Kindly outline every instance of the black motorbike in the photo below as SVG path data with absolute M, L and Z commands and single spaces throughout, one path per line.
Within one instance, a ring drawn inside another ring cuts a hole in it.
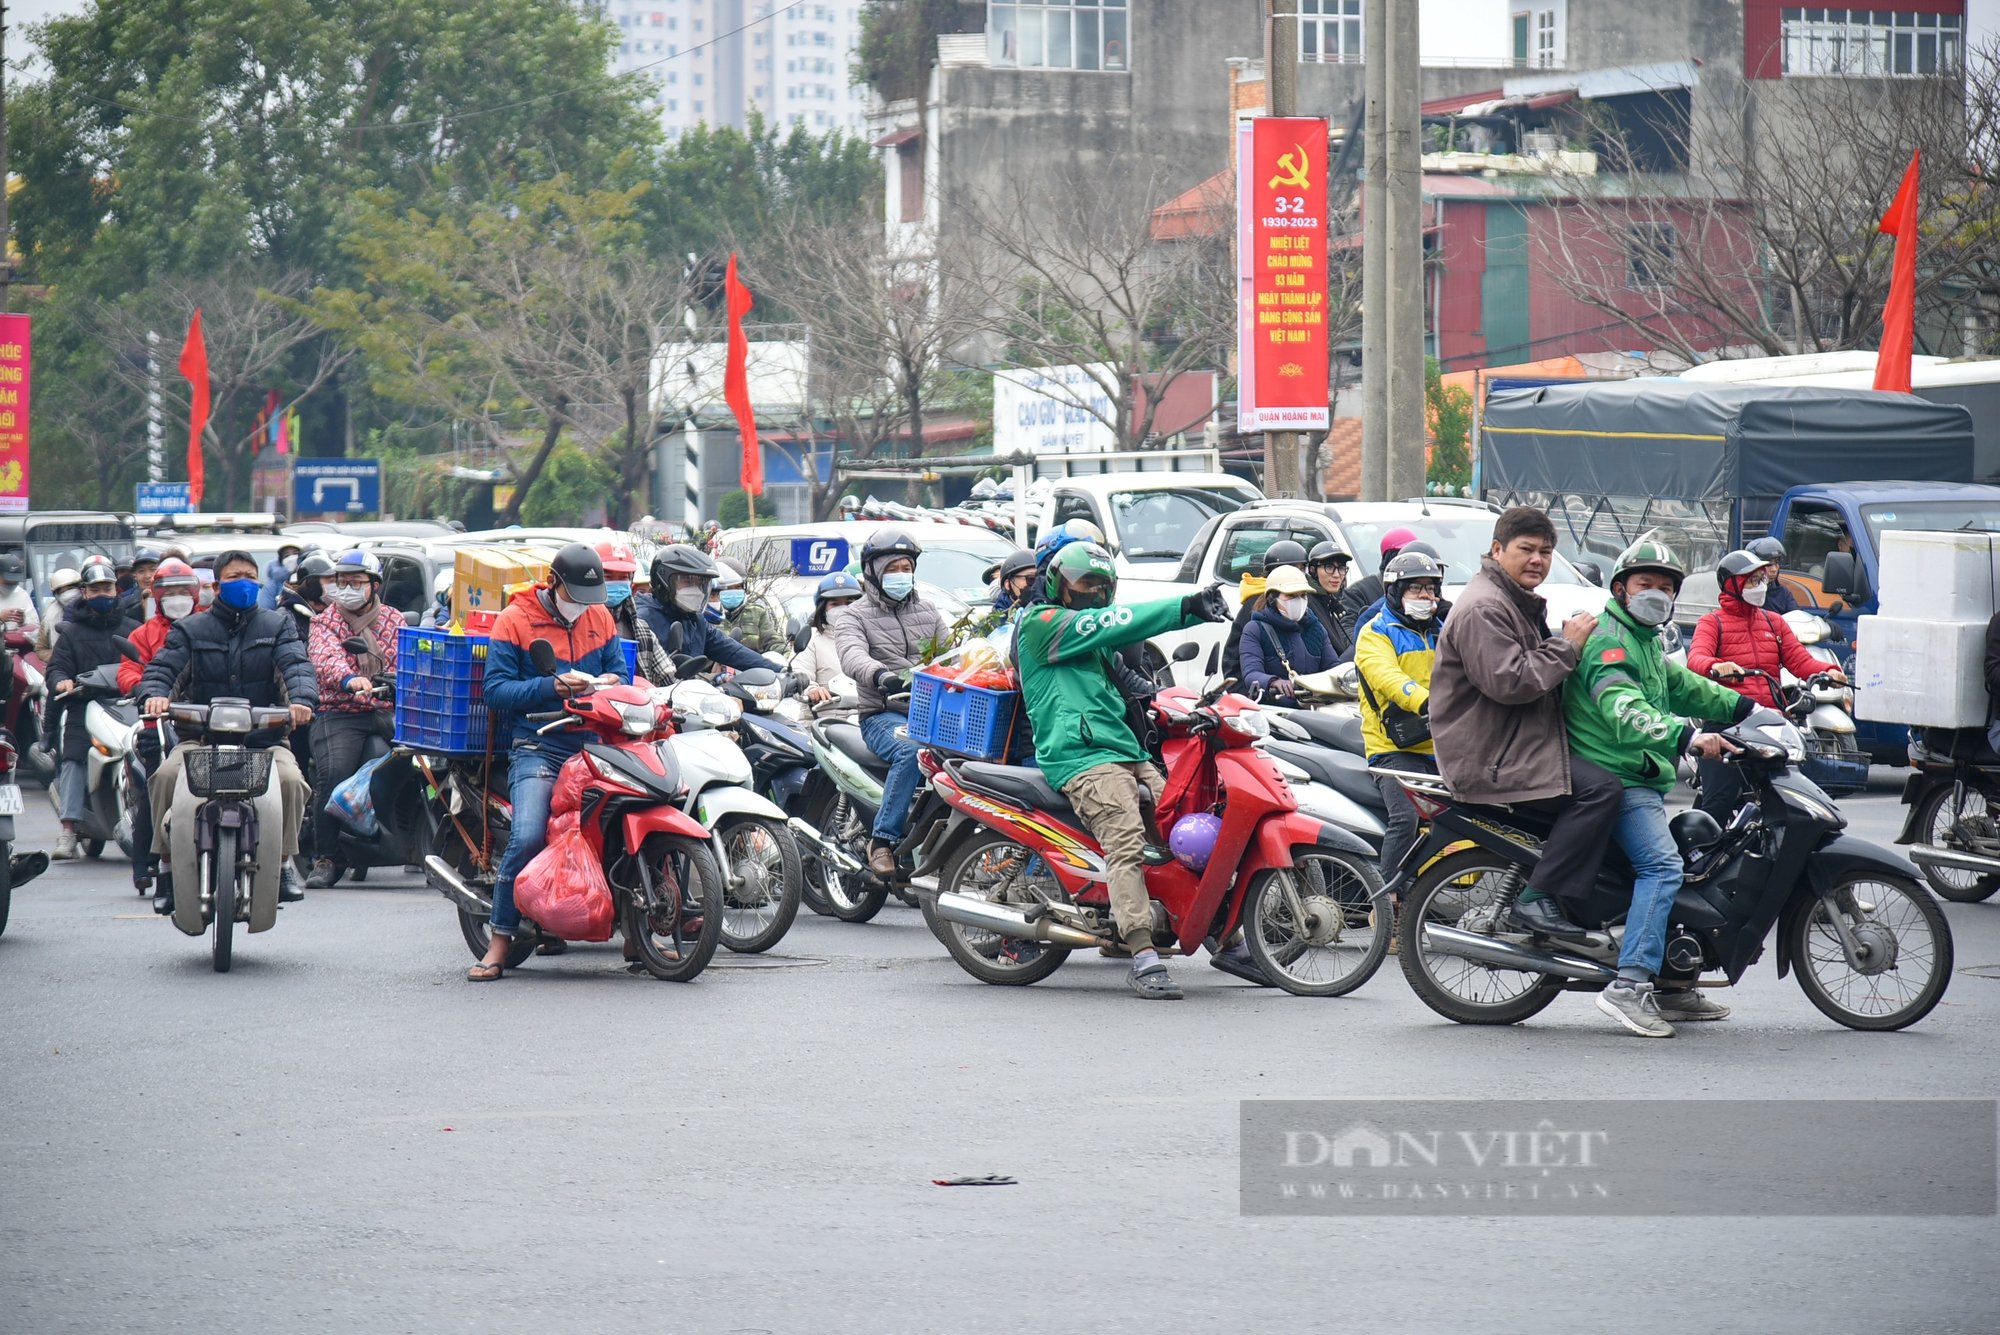
M 1952 934 L 1940 907 L 1894 851 L 1842 833 L 1846 822 L 1830 797 L 1791 768 L 1806 755 L 1803 740 L 1783 714 L 1761 707 L 1722 735 L 1734 744 L 1749 796 L 1725 828 L 1704 811 L 1682 811 L 1669 824 L 1688 867 L 1667 931 L 1662 984 L 1732 986 L 1762 954 L 1766 937 L 1777 928 L 1777 972 L 1797 969 L 1800 987 L 1818 1010 L 1851 1029 L 1894 1030 L 1913 1024 L 1935 1008 L 1949 982 L 1953 961 Z M 1415 991 L 1432 1009 L 1461 1024 L 1513 1024 L 1537 1014 L 1565 990 L 1600 990 L 1613 980 L 1633 874 L 1614 844 L 1591 896 L 1561 902 L 1580 935 L 1559 939 L 1514 931 L 1506 923 L 1550 824 L 1507 807 L 1462 805 L 1432 776 L 1398 775 L 1430 827 L 1391 882 L 1404 904 L 1397 934 L 1401 966 Z
M 377 832 L 366 836 L 338 819 L 338 847 L 328 850 L 302 848 L 302 860 L 309 862 L 310 856 L 325 856 L 348 868 L 351 881 L 362 882 L 371 867 L 413 868 L 420 865 L 427 846 L 424 794 L 429 783 L 415 762 L 415 752 L 406 747 L 397 747 L 379 734 L 369 737 L 362 748 L 361 765 L 383 759 L 370 776 L 369 787 Z M 394 673 L 379 673 L 370 677 L 375 698 L 394 700 Z M 356 655 L 370 652 L 370 646 L 356 636 L 345 641 L 343 647 Z M 311 831 L 315 822 L 309 817 L 306 830 Z
M 789 826 L 804 846 L 820 844 L 820 832 L 804 821 L 807 785 L 814 763 L 810 738 L 801 726 L 780 715 L 765 711 L 768 704 L 796 691 L 798 678 L 766 669 L 754 669 L 739 673 L 722 684 L 721 689 L 744 704 L 744 711 L 736 726 L 737 743 L 752 767 L 752 789 L 785 811 Z M 833 906 L 824 893 L 818 877 L 807 876 L 802 884 L 802 901 L 819 915 L 832 915 Z
M 1910 810 L 1896 843 L 1911 844 L 1910 855 L 1936 893 L 1949 901 L 1964 903 L 1984 901 L 2000 890 L 2000 755 L 1992 750 L 1982 729 L 1912 729 L 1908 755 L 1915 772 L 1907 777 L 1901 801 Z

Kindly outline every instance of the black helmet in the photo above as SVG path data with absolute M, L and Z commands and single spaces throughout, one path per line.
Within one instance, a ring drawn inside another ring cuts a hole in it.
M 315 550 L 303 555 L 294 574 L 294 579 L 316 578 L 325 579 L 333 576 L 336 572 L 334 563 L 324 552 Z
M 149 547 L 137 549 L 134 559 L 134 565 L 147 564 L 157 567 L 162 559 L 162 554 L 159 550 Z
M 1308 554 L 1307 563 L 1309 567 L 1314 566 L 1335 564 L 1344 566 L 1351 561 L 1351 554 L 1339 539 L 1327 539 L 1315 545 Z
M 1290 565 L 1303 567 L 1308 561 L 1307 552 L 1302 544 L 1287 539 L 1274 542 L 1262 556 L 1262 574 L 1267 575 L 1278 567 Z
M 559 582 L 570 601 L 588 605 L 601 605 L 607 601 L 606 584 L 602 559 L 593 547 L 582 543 L 571 543 L 560 549 L 550 563 L 551 575 Z
M 1719 582 L 1725 582 L 1732 578 L 1741 578 L 1761 568 L 1769 562 L 1748 549 L 1740 549 L 1723 555 L 1717 567 L 1717 574 Z
M 1021 573 L 1034 570 L 1038 564 L 1037 556 L 1033 551 L 1025 549 L 1017 549 L 1001 561 L 998 568 L 998 578 L 1004 581 Z
M 1424 579 L 1438 580 L 1442 584 L 1445 572 L 1442 564 L 1435 556 L 1413 549 L 1417 544 L 1410 544 L 1399 550 L 1398 555 L 1390 560 L 1383 569 L 1382 578 L 1385 591 L 1393 597 L 1401 584 Z
M 663 606 L 673 598 L 673 578 L 678 575 L 696 576 L 706 580 L 713 580 L 718 572 L 715 564 L 697 548 L 684 544 L 672 544 L 659 549 L 652 562 L 650 570 L 653 595 Z
M 880 590 L 879 566 L 888 560 L 899 557 L 907 557 L 914 563 L 923 550 L 906 532 L 897 528 L 884 528 L 872 534 L 859 553 L 863 580 Z
M 80 570 L 81 582 L 85 585 L 103 582 L 115 582 L 116 570 L 111 560 L 103 555 L 92 555 L 85 560 Z M 16 575 L 11 577 L 17 579 L 21 577 Z
M 1744 549 L 1764 559 L 1768 565 L 1782 562 L 1785 552 L 1782 542 L 1775 537 L 1765 536 L 1749 541 Z

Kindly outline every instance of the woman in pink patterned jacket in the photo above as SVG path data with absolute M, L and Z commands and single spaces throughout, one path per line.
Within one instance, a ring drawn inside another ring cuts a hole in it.
M 372 674 L 395 671 L 398 633 L 406 623 L 399 610 L 381 602 L 382 575 L 380 562 L 371 552 L 356 550 L 342 554 L 334 563 L 334 574 L 324 583 L 330 603 L 311 620 L 307 650 L 318 679 L 321 703 L 312 728 L 313 796 L 316 860 L 306 884 L 313 889 L 333 886 L 346 868 L 330 855 L 337 850 L 339 825 L 326 810 L 332 791 L 359 769 L 366 744 L 371 736 L 391 737 L 394 706 L 369 694 Z M 356 655 L 344 646 L 353 637 L 373 645 L 371 652 Z

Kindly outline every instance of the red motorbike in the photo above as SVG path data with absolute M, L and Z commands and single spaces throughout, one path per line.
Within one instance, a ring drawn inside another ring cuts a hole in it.
M 571 779 L 570 765 L 581 769 L 580 831 L 612 891 L 626 940 L 636 945 L 640 964 L 657 979 L 689 982 L 710 963 L 723 928 L 723 879 L 711 848 L 709 832 L 673 803 L 684 787 L 672 751 L 664 742 L 672 731 L 672 706 L 642 687 L 612 686 L 570 699 L 561 710 L 526 716 L 545 732 L 578 727 L 596 735 L 566 766 L 562 782 Z M 475 843 L 455 808 L 447 810 L 439 833 L 447 847 L 423 860 L 433 883 L 481 931 L 465 933 L 476 954 L 481 954 L 494 870 L 512 809 L 489 792 L 489 817 L 499 825 Z M 525 917 L 508 965 L 519 964 L 549 933 Z M 539 640 L 529 647 L 536 667 L 552 676 L 556 662 L 551 646 Z
M 1156 942 L 1165 954 L 1221 949 L 1239 927 L 1265 979 L 1294 994 L 1329 996 L 1351 992 L 1372 977 L 1390 946 L 1393 916 L 1368 846 L 1354 834 L 1301 813 L 1282 773 L 1255 744 L 1270 733 L 1269 720 L 1251 699 L 1219 689 L 1207 696 L 1171 687 L 1151 704 L 1162 734 L 1167 779 L 1158 822 L 1167 831 L 1182 817 L 1207 811 L 1221 820 L 1212 851 L 1199 871 L 1177 861 L 1145 868 Z M 1037 769 L 946 758 L 927 749 L 920 760 L 926 777 L 955 814 L 918 871 L 941 866 L 935 899 L 925 898 L 925 915 L 956 962 L 982 982 L 1021 985 L 1049 977 L 1075 948 L 1096 947 L 1118 954 L 1102 852 L 1066 799 Z

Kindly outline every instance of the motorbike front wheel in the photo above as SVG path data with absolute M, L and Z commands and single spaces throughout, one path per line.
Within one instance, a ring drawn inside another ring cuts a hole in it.
M 624 919 L 627 938 L 636 944 L 642 964 L 655 978 L 665 981 L 690 982 L 707 967 L 721 939 L 725 900 L 722 874 L 707 843 L 675 836 L 657 836 L 644 850 L 653 890 L 650 904 L 629 898 Z
M 804 872 L 806 881 L 826 903 L 824 912 L 845 922 L 865 923 L 876 917 L 886 900 L 888 888 L 866 872 L 844 872 L 827 861 L 817 850 L 810 850 Z M 866 833 L 849 798 L 827 783 L 804 817 L 830 841 L 843 847 L 852 847 L 854 828 Z
M 957 850 L 940 873 L 939 891 L 1026 908 L 1039 901 L 1062 901 L 1064 890 L 1038 854 L 995 830 L 975 835 Z M 1004 938 L 992 932 L 943 919 L 936 914 L 934 900 L 926 895 L 921 902 L 926 921 L 956 962 L 974 977 L 989 984 L 1008 986 L 1030 985 L 1049 976 L 1064 963 L 1070 953 L 1067 947 Z
M 1386 957 L 1394 929 L 1392 907 L 1376 871 L 1356 855 L 1316 850 L 1296 855 L 1293 868 L 1271 868 L 1257 874 L 1246 897 L 1242 917 L 1248 949 L 1266 977 L 1288 993 L 1303 996 L 1342 996 L 1359 988 L 1372 977 Z
M 1536 972 L 1510 969 L 1428 950 L 1423 933 L 1427 923 L 1470 930 L 1491 916 L 1504 880 L 1514 868 L 1504 860 L 1476 848 L 1439 859 L 1420 874 L 1404 899 L 1397 926 L 1400 965 L 1415 994 L 1436 1012 L 1461 1024 L 1504 1025 L 1524 1021 L 1552 1004 L 1563 988 L 1563 980 Z
M 784 937 L 797 916 L 802 894 L 803 873 L 800 852 L 790 831 L 777 821 L 765 817 L 743 816 L 729 819 L 719 831 L 732 882 L 725 886 L 721 944 L 735 953 L 758 953 L 768 950 Z
M 1984 852 L 1971 844 L 1977 838 L 1991 843 L 2000 833 L 1991 802 L 1984 794 L 1972 788 L 1949 784 L 1941 786 L 1922 801 L 1914 825 L 1920 842 L 1940 848 L 1969 853 Z M 1927 865 L 1920 867 L 1927 882 L 1942 898 L 1959 903 L 1981 902 L 2000 891 L 2000 877 L 1964 869 Z
M 214 972 L 229 972 L 232 963 L 233 931 L 236 914 L 236 871 L 238 831 L 231 828 L 223 828 L 217 831 L 217 846 L 210 864 L 212 887 L 212 961 Z
M 1934 899 L 1917 882 L 1885 874 L 1857 874 L 1841 879 L 1829 901 L 1818 898 L 1791 918 L 1788 954 L 1806 997 L 1824 1014 L 1852 1030 L 1897 1030 L 1918 1022 L 1938 1004 L 1949 982 L 1954 960 L 1953 938 L 1946 918 Z M 1865 955 L 1851 963 L 1830 913 L 1839 911 Z

